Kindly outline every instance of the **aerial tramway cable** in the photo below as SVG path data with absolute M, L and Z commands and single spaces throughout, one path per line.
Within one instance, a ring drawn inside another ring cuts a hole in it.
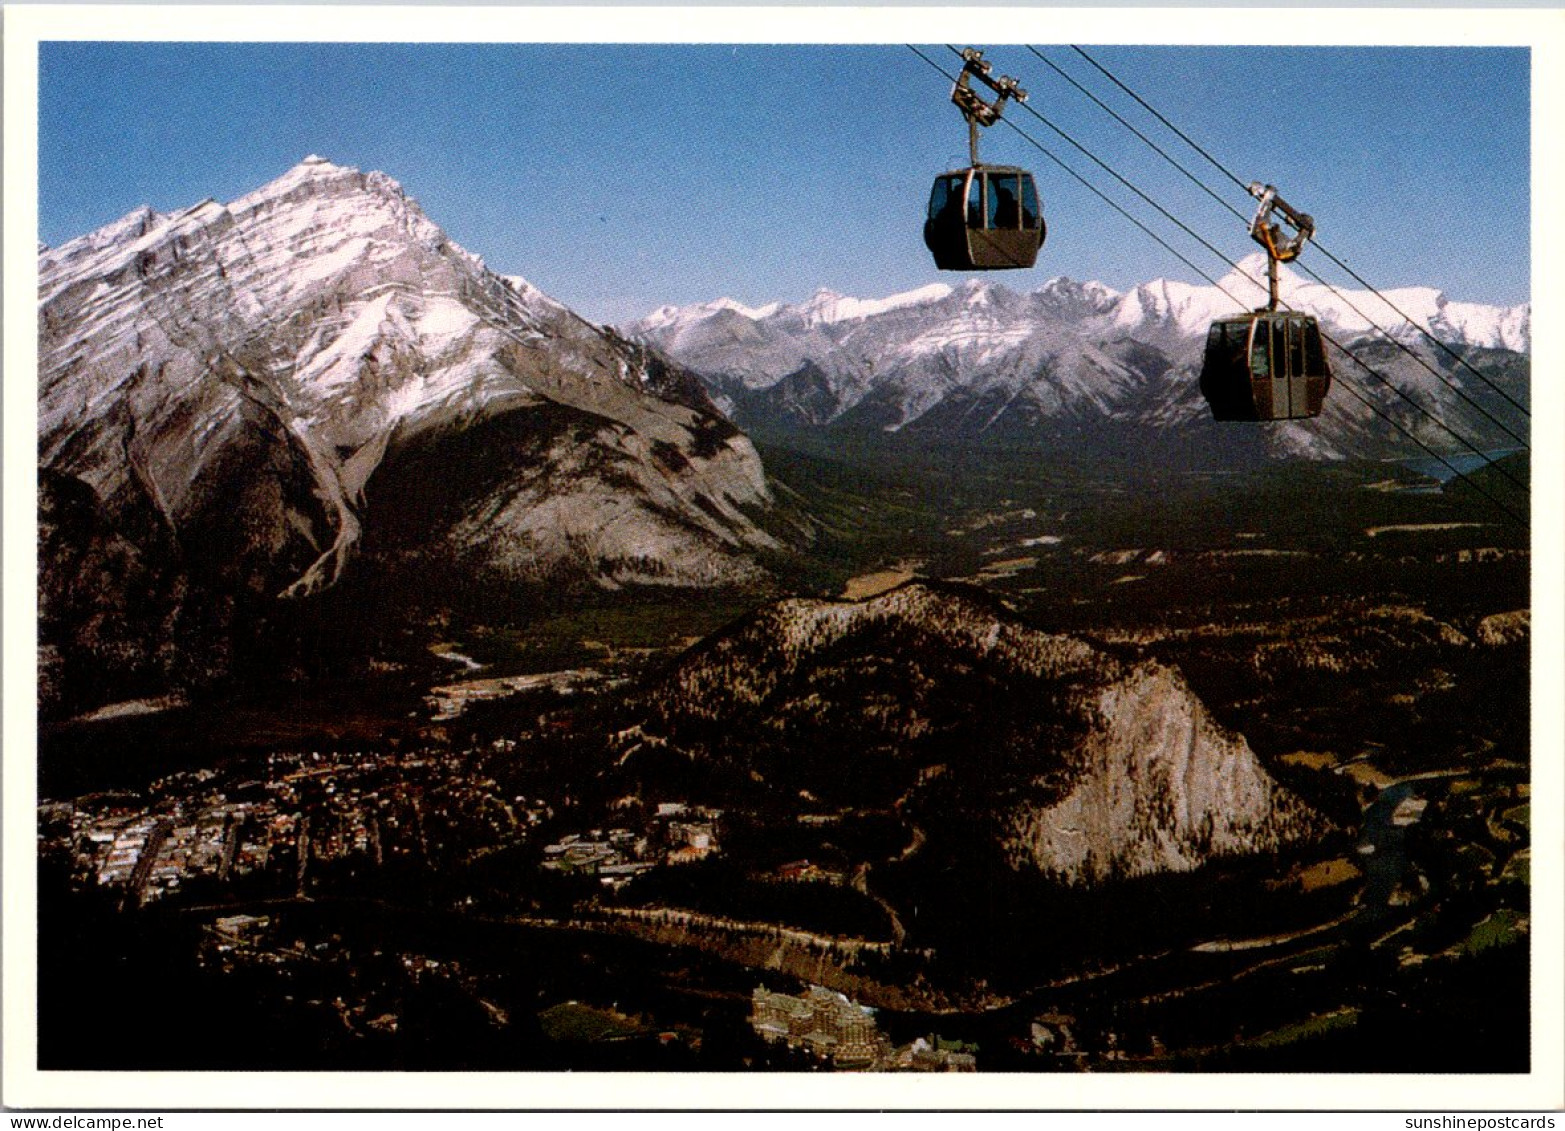
M 1316 245 L 1323 254 L 1356 281 L 1369 290 L 1426 338 L 1437 346 L 1530 421 L 1530 410 L 1489 380 L 1484 374 L 1448 345 L 1389 300 L 1385 295 L 1370 284 L 1323 246 Z
M 1383 302 L 1423 336 L 1449 356 L 1518 411 L 1530 419 L 1530 411 L 1494 384 L 1479 370 L 1425 327 L 1389 300 L 1386 296 L 1316 240 L 1316 248 L 1341 269 Z M 1072 45 L 1072 49 L 1116 86 L 1133 99 L 1240 188 L 1246 188 L 1246 184 L 1205 149 L 1170 121 L 1115 75 L 1079 46 Z
M 1046 57 L 1035 47 L 1028 45 L 1028 50 L 1059 76 L 1113 117 L 1182 173 L 1185 177 L 1241 221 L 1247 221 L 1248 217 L 1202 181 L 1179 162 L 1070 75 Z M 1247 186 L 1241 182 L 1240 187 L 1247 190 Z
M 1301 261 L 1296 267 L 1322 285 L 1389 342 L 1404 353 L 1431 375 L 1445 385 L 1467 405 L 1482 415 L 1523 449 L 1531 449 L 1528 440 L 1514 431 L 1486 408 L 1471 397 L 1459 386 L 1433 366 L 1365 312 L 1334 285 Z M 1028 50 L 1049 68 L 1111 116 L 1191 181 L 1239 219 L 1244 220 L 1244 214 L 1230 204 L 1172 156 L 1061 68 L 1046 57 L 1035 47 L 1029 45 Z M 1189 144 L 1198 150 L 1210 161 L 1217 164 L 1214 158 L 1176 127 L 1127 87 L 1120 83 L 1122 88 Z M 1371 286 L 1360 279 L 1361 283 L 1372 291 L 1385 303 L 1411 324 L 1422 331 L 1410 318 Z M 1479 378 L 1492 390 L 1515 406 L 1516 402 L 1478 373 Z M 1077 47 L 1076 51 L 1095 65 L 1099 65 Z M 1348 269 L 1322 248 L 1321 250 L 1346 270 Z M 1227 170 L 1218 165 L 1225 174 L 1236 180 Z M 1444 344 L 1433 338 L 1444 349 Z
M 1072 49 L 1107 78 L 1142 106 L 1168 128 L 1204 157 L 1239 187 L 1247 191 L 1247 183 L 1226 168 L 1197 143 L 1166 118 L 1136 93 L 1095 60 L 1081 47 L 1073 45 Z
M 1026 110 L 1060 136 L 1126 187 L 1150 205 L 1165 217 L 1230 267 L 1235 272 L 1257 286 L 1261 286 L 1260 281 L 1246 271 L 1224 253 L 1206 240 L 1186 224 L 1154 200 L 1150 196 L 1109 166 L 1066 132 L 1030 105 L 1023 105 Z M 1349 349 L 1341 342 L 1323 333 L 1322 336 L 1328 341 L 1340 352 L 1349 358 L 1363 370 L 1373 376 L 1404 401 L 1416 411 L 1432 422 L 1435 426 L 1479 456 L 1487 458 L 1484 449 L 1448 425 L 1437 416 L 1427 407 L 1401 389 L 1376 369 L 1366 363 Z M 1526 486 L 1509 473 L 1503 466 L 1495 465 L 1493 470 L 1519 490 L 1527 490 Z M 1039 148 L 1044 148 L 1023 131 L 1013 122 L 1006 120 L 1008 124 L 1030 142 Z M 1233 295 L 1219 285 L 1219 289 L 1227 296 L 1235 301 L 1242 309 L 1246 309 L 1245 304 L 1241 302 Z M 1440 375 L 1410 351 L 1407 351 L 1427 369 L 1438 378 Z M 1424 451 L 1433 456 L 1434 452 L 1422 443 L 1415 440 Z M 1456 474 L 1462 474 L 1443 459 L 1440 461 Z M 1200 272 L 1205 279 L 1217 286 L 1216 282 L 1204 272 Z M 945 72 L 920 52 L 920 56 L 944 73 Z M 1210 160 L 1215 161 L 1205 150 L 1199 150 Z M 1181 255 L 1181 260 L 1194 269 L 1193 265 Z M 1284 307 L 1290 310 L 1294 309 L 1290 304 L 1282 303 Z M 954 47 L 948 45 L 948 49 L 959 54 Z M 1517 438 L 1513 433 L 1506 429 L 1508 435 Z M 1224 172 L 1231 177 L 1233 176 L 1225 168 Z M 1147 230 L 1144 225 L 1137 224 L 1145 231 Z M 1161 240 L 1159 240 L 1165 247 L 1169 246 Z M 1199 148 L 1192 140 L 1191 145 Z M 1402 346 L 1392 338 L 1393 343 Z M 1248 193 L 1250 190 L 1249 186 L 1245 186 Z M 1160 120 L 1164 120 L 1159 114 Z M 1486 378 L 1484 383 L 1488 384 Z
M 1009 119 L 1001 119 L 1024 139 L 1107 204 L 1243 309 L 1247 306 L 1209 274 L 1203 270 L 1095 186 L 1063 160 Z M 1344 379 L 1340 384 L 1373 413 L 1394 427 L 1419 448 L 1465 482 L 1478 494 L 1519 525 L 1527 528 L 1529 521 L 1486 490 L 1442 455 L 1427 445 L 1415 434 L 1375 405 Z M 1095 156 L 1083 146 L 1032 108 L 1027 109 L 1075 147 L 1204 246 L 1239 274 L 1259 286 L 1259 282 L 1183 223 Z M 1364 371 L 1376 377 L 1394 391 L 1399 392 L 1391 382 L 1338 341 L 1323 333 L 1323 337 Z M 1481 456 L 1483 451 L 1451 430 L 1425 407 L 1401 394 L 1412 406 L 1439 427 Z M 943 76 L 954 82 L 955 77 L 914 45 L 908 44 L 908 49 Z M 1496 469 L 1520 489 L 1526 489 L 1496 465 Z M 1193 142 L 1188 142 L 1210 160 L 1216 162 Z

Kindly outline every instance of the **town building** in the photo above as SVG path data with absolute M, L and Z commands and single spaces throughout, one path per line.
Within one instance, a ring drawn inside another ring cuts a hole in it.
M 813 984 L 801 995 L 795 996 L 772 992 L 760 987 L 753 990 L 751 1024 L 757 1034 L 769 1041 L 787 1043 L 790 1048 L 800 1048 L 820 1058 L 830 1060 L 835 1068 L 846 1070 L 877 1069 L 885 1065 L 891 1054 L 890 1042 L 878 1029 L 873 1009 L 857 1004 L 840 993 Z
M 898 1053 L 897 1066 L 920 1072 L 976 1072 L 975 1046 L 971 1046 L 959 1041 L 949 1041 L 932 1034 L 926 1038 L 918 1038 Z

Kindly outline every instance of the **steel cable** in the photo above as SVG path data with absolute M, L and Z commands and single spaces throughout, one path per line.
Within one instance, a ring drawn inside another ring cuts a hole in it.
M 1008 118 L 1000 118 L 1014 131 L 1075 179 L 1234 302 L 1242 311 L 1249 308 L 1229 290 L 1097 188 L 1041 143 Z M 1422 441 L 1413 433 L 1368 400 L 1339 375 L 1338 382 L 1376 415 L 1390 424 L 1425 452 L 1518 524 L 1527 527 L 1529 522 Z M 1259 287 L 1259 281 L 1095 156 L 1040 113 L 1021 103 L 1027 109 L 1081 152 L 1200 243 L 1239 274 Z M 1422 405 L 1408 397 L 1377 371 L 1323 331 L 1322 337 L 1361 368 L 1377 378 L 1435 424 L 1481 457 L 1484 451 L 1453 431 Z M 954 84 L 956 78 L 914 45 L 908 44 L 908 49 Z M 1494 469 L 1521 491 L 1527 487 L 1513 478 L 1502 467 Z M 960 52 L 947 44 L 947 48 L 960 56 Z
M 1437 346 L 1525 416 L 1530 417 L 1530 411 L 1492 383 L 1485 375 L 1454 350 L 1389 300 L 1386 296 L 1360 276 L 1317 240 L 1314 244 L 1324 255 L 1361 285 L 1372 292 L 1422 335 Z M 1072 45 L 1073 50 L 1200 154 L 1217 169 L 1240 187 L 1248 190 L 1247 185 L 1202 147 L 1155 109 L 1149 103 L 1079 46 Z
M 1115 170 L 1040 112 L 1022 101 L 1022 107 L 1209 251 L 1238 274 L 1258 287 L 1262 286 L 1261 282 L 1146 193 Z M 1480 456 L 1484 456 L 1484 449 L 1446 424 L 1425 406 L 1410 396 L 1378 371 L 1365 364 L 1338 342 L 1333 340 L 1333 344 L 1398 396 L 1423 414 L 1448 435 Z M 1527 489 L 1504 468 L 1497 468 L 1497 473 L 1521 491 Z M 1008 118 L 1000 118 L 1038 148 L 1044 149 Z M 960 50 L 948 44 L 946 49 L 966 61 Z M 1237 302 L 1236 297 L 1219 285 L 1219 289 Z M 1283 306 L 1290 311 L 1296 309 L 1284 301 Z M 1201 271 L 1202 276 L 1217 285 L 1210 277 Z
M 1519 435 L 1470 396 L 1459 386 L 1367 314 L 1335 286 L 1305 264 L 1299 263 L 1298 268 L 1327 289 L 1383 336 L 1432 376 L 1454 392 L 1459 398 L 1523 448 L 1530 450 L 1528 439 Z M 1249 218 L 1231 205 L 1163 149 L 1030 44 L 1028 50 L 1054 72 L 1106 112 L 1205 192 L 1243 222 L 1250 223 Z M 1515 401 L 1495 386 L 1485 381 L 1490 389 L 1518 408 Z M 1373 293 L 1410 323 L 1410 319 L 1378 292 Z

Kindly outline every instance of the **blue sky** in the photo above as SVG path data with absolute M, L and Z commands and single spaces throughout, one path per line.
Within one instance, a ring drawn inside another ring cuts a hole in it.
M 395 176 L 450 236 L 500 271 L 522 275 L 592 319 L 625 321 L 666 302 L 802 300 L 819 287 L 870 298 L 953 277 L 934 271 L 919 232 L 933 174 L 965 163 L 966 127 L 948 99 L 949 83 L 905 47 L 43 43 L 40 56 L 39 239 L 59 244 L 146 204 L 170 211 L 209 197 L 228 201 L 278 176 L 309 153 Z M 1461 300 L 1508 304 L 1528 299 L 1529 55 L 1525 49 L 1102 47 L 1091 54 L 1244 179 L 1268 180 L 1316 220 L 1322 244 L 1377 286 L 1432 285 Z M 984 160 L 1025 164 L 1037 175 L 1051 232 L 1035 270 L 990 276 L 1021 289 L 1058 274 L 1123 287 L 1160 276 L 1200 281 L 1197 275 L 1089 193 L 1013 131 L 999 124 L 983 138 Z M 1030 90 L 1030 104 L 1235 259 L 1253 250 L 1241 224 L 1020 46 L 992 45 L 987 55 Z M 1248 198 L 1061 44 L 1039 48 L 1247 214 Z M 1025 109 L 1007 116 L 1216 277 L 1227 268 L 1110 179 Z M 1309 265 L 1333 282 L 1345 279 L 1327 259 L 1306 253 Z M 954 56 L 938 45 L 929 53 L 950 70 Z

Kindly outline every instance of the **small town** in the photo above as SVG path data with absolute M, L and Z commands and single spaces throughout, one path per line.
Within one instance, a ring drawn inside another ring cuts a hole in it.
M 723 811 L 690 806 L 682 802 L 659 802 L 643 833 L 620 827 L 567 834 L 544 848 L 544 869 L 564 873 L 583 873 L 597 876 L 604 886 L 618 891 L 634 878 L 664 864 L 675 865 L 703 860 L 719 850 L 716 827 Z
M 539 842 L 543 828 L 561 828 L 560 800 L 507 794 L 485 768 L 485 756 L 505 753 L 516 744 L 500 739 L 489 748 L 465 752 L 429 749 L 403 753 L 333 752 L 269 753 L 220 770 L 210 768 L 170 774 L 141 791 L 89 794 L 69 802 L 45 801 L 39 805 L 40 850 L 68 857 L 72 887 L 118 893 L 122 909 L 180 898 L 188 903 L 223 898 L 307 896 L 317 882 L 406 865 L 435 867 L 444 862 L 470 862 L 509 847 Z M 718 853 L 721 811 L 681 802 L 662 802 L 631 826 L 566 830 L 542 847 L 542 871 L 593 877 L 611 891 L 660 866 L 693 863 Z

